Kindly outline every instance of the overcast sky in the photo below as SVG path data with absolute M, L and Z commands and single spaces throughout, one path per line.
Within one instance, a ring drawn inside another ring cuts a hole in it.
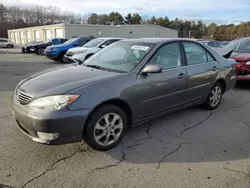
M 148 16 L 149 17 L 153 15 L 160 16 L 167 16 L 172 19 L 176 17 L 183 19 L 194 20 L 202 19 L 207 22 L 226 23 L 238 23 L 241 21 L 250 21 L 250 0 L 0 0 L 4 5 L 17 5 L 24 6 L 37 5 L 46 6 L 50 5 L 57 6 L 65 10 L 65 9 L 77 13 L 85 14 L 94 12 L 97 13 L 108 13 L 112 11 L 117 11 L 123 14 L 137 12 L 144 16 Z

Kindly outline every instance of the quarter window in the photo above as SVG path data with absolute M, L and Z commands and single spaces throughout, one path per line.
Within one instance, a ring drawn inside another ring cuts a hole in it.
M 149 64 L 157 64 L 161 65 L 164 70 L 174 68 L 181 67 L 182 65 L 181 51 L 180 48 L 179 43 L 175 42 L 173 43 L 171 43 L 163 45 L 153 56 L 150 61 Z
M 190 65 L 200 64 L 203 63 L 215 61 L 215 60 L 204 48 L 197 44 L 192 42 L 183 42 L 184 48 L 186 54 L 187 64 Z

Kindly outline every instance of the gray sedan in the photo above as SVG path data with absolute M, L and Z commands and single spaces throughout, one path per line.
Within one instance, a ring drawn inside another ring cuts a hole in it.
M 20 129 L 34 141 L 47 144 L 60 143 L 84 140 L 91 147 L 98 150 L 107 150 L 117 145 L 122 139 L 128 128 L 167 114 L 193 106 L 202 104 L 206 108 L 210 110 L 217 108 L 224 93 L 235 86 L 236 78 L 235 67 L 236 61 L 224 57 L 229 57 L 231 52 L 223 56 L 211 48 L 198 42 L 182 39 L 143 38 L 145 39 L 129 39 L 120 41 L 111 45 L 94 55 L 83 63 L 45 71 L 36 74 L 20 82 L 17 86 L 12 97 L 13 114 Z

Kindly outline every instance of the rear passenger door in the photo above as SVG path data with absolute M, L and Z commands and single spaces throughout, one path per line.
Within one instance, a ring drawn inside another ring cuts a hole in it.
M 0 39 L 0 47 L 7 47 L 7 45 L 8 41 L 4 39 Z
M 197 43 L 189 41 L 184 41 L 182 42 L 185 54 L 187 66 L 187 98 L 188 96 L 190 102 L 197 102 L 200 100 L 204 100 L 207 96 L 209 92 L 219 75 L 219 64 L 211 54 L 204 47 Z

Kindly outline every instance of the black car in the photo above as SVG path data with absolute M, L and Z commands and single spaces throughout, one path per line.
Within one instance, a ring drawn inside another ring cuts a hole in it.
M 23 47 L 22 48 L 22 52 L 25 53 L 29 53 L 34 52 L 29 49 L 33 48 L 34 47 L 32 46 L 43 43 L 42 41 L 31 41 L 28 43 Z
M 59 38 L 53 38 L 55 39 L 51 39 L 45 42 L 34 45 L 32 45 L 34 46 L 29 49 L 34 52 L 38 55 L 42 55 L 45 49 L 49 46 L 54 45 L 58 45 L 63 43 L 67 41 L 67 39 Z

